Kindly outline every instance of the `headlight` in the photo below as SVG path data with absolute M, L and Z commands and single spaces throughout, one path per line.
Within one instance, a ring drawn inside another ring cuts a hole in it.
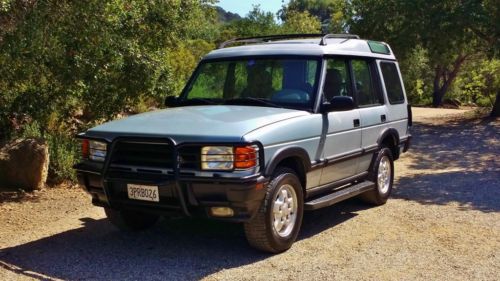
M 234 162 L 233 147 L 229 146 L 206 146 L 201 148 L 201 165 L 203 170 L 232 170 L 234 166 L 233 163 Z
M 89 159 L 95 161 L 104 162 L 106 156 L 107 150 L 107 143 L 103 142 L 91 140 L 89 142 L 89 151 L 88 156 L 89 154 Z

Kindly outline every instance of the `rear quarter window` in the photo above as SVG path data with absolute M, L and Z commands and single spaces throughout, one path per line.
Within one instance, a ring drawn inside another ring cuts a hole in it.
M 401 84 L 401 80 L 399 74 L 396 64 L 391 62 L 380 62 L 380 66 L 385 85 L 388 98 L 391 104 L 403 103 L 405 99 L 404 98 L 403 88 Z

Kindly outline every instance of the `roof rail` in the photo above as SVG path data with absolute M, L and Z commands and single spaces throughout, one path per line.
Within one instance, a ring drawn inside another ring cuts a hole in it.
M 327 46 L 326 39 L 333 38 L 353 39 L 359 39 L 361 38 L 357 35 L 353 34 L 326 34 L 324 35 L 323 35 L 321 40 L 319 44 L 323 46 Z
M 222 43 L 218 46 L 219 49 L 224 48 L 229 45 L 236 43 L 252 43 L 267 42 L 275 40 L 289 39 L 300 38 L 316 38 L 325 36 L 325 34 L 284 34 L 280 35 L 275 35 L 259 36 L 253 37 L 237 38 L 228 40 Z
M 262 36 L 250 37 L 231 39 L 224 42 L 219 45 L 218 49 L 226 48 L 229 45 L 236 43 L 253 43 L 268 42 L 276 40 L 288 39 L 301 38 L 317 38 L 321 37 L 320 45 L 326 46 L 326 39 L 331 38 L 336 38 L 353 39 L 357 39 L 361 38 L 357 35 L 351 34 L 284 34 L 280 35 L 272 35 Z

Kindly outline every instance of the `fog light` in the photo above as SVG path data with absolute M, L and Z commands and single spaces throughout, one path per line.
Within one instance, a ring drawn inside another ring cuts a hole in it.
M 234 210 L 228 207 L 211 207 L 210 211 L 212 216 L 223 217 L 232 217 L 234 214 Z

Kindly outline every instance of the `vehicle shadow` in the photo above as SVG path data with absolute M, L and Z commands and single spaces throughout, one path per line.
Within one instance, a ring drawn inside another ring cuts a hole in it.
M 41 280 L 61 279 L 68 280 L 136 280 L 140 279 L 157 280 L 197 280 L 219 271 L 261 261 L 272 256 L 249 248 L 241 225 L 198 219 L 175 219 L 162 221 L 156 226 L 148 231 L 137 233 L 119 232 L 105 219 L 96 220 L 84 217 L 82 227 L 64 232 L 29 243 L 0 250 L 0 267 L 18 274 Z M 344 222 L 355 216 L 355 211 L 367 208 L 355 200 L 351 200 L 313 213 L 306 213 L 299 239 L 305 239 Z
M 415 201 L 426 205 L 431 204 L 446 205 L 451 203 L 458 204 L 462 210 L 477 210 L 485 212 L 500 212 L 500 151 L 500 121 L 491 119 L 459 119 L 442 122 L 438 124 L 416 123 L 413 129 L 414 137 L 410 152 L 402 157 L 408 157 L 409 163 L 406 167 L 408 171 L 396 179 L 393 197 L 402 199 Z

